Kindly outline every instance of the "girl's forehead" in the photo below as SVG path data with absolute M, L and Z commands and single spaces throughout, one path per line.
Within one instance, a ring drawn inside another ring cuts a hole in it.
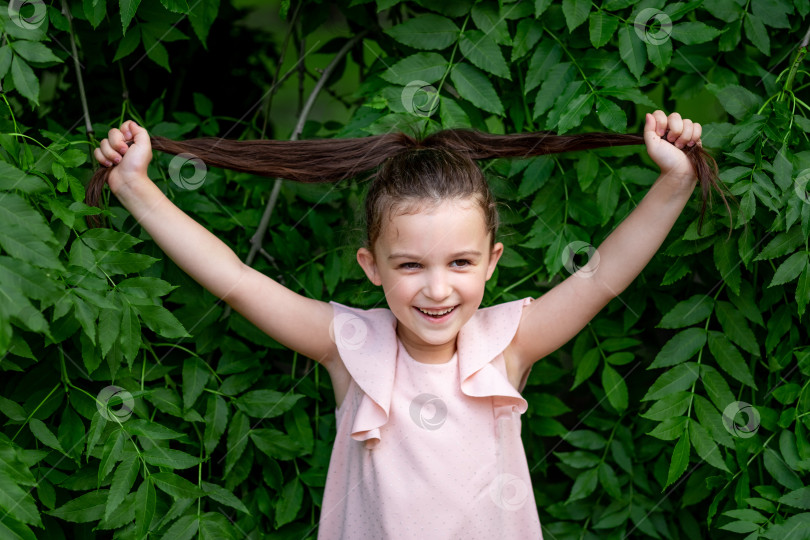
M 420 209 L 416 212 L 403 214 L 396 213 L 385 223 L 380 240 L 380 246 L 387 256 L 391 253 L 405 252 L 417 255 L 440 254 L 461 249 L 477 249 L 488 240 L 486 227 L 482 211 L 478 204 L 461 201 L 445 201 L 438 205 Z

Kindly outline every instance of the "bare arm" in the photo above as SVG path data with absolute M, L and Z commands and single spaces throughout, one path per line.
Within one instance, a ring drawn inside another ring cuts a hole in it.
M 697 179 L 684 154 L 670 142 L 680 141 L 683 133 L 687 142 L 696 135 L 695 140 L 699 141 L 700 129 L 694 130 L 690 121 L 688 135 L 682 121 L 680 130 L 672 121 L 670 133 L 676 132 L 673 141 L 668 142 L 660 138 L 665 130 L 656 130 L 656 121 L 648 123 L 645 132 L 648 148 L 653 159 L 669 152 L 678 152 L 689 167 L 667 168 L 659 177 L 636 208 L 598 247 L 585 266 L 524 308 L 518 331 L 509 348 L 521 373 L 535 362 L 562 346 L 578 333 L 612 299 L 619 295 L 641 272 L 661 246 L 692 194 Z M 661 128 L 660 112 L 666 127 L 666 118 L 661 111 L 656 111 L 657 128 Z M 654 150 L 650 150 L 650 144 L 664 145 Z
M 329 336 L 329 327 L 332 320 L 332 307 L 327 303 L 304 297 L 286 288 L 267 276 L 244 264 L 226 244 L 172 203 L 144 173 L 151 155 L 147 132 L 133 123 L 128 126 L 135 135 L 136 144 L 126 149 L 125 136 L 120 130 L 110 130 L 110 140 L 105 138 L 95 155 L 101 163 L 121 156 L 112 147 L 119 148 L 129 162 L 123 160 L 110 175 L 109 182 L 114 194 L 159 246 L 180 268 L 211 293 L 225 301 L 263 331 L 284 345 L 323 364 L 336 356 L 336 348 Z

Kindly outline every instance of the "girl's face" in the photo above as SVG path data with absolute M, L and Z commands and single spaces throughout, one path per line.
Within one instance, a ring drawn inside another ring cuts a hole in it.
M 486 229 L 482 210 L 474 198 L 444 201 L 435 208 L 429 207 L 415 214 L 397 215 L 385 223 L 372 253 L 363 247 L 358 250 L 357 259 L 368 277 L 375 285 L 382 286 L 389 307 L 398 320 L 398 335 L 412 356 L 418 353 L 426 359 L 432 354 L 436 362 L 447 361 L 455 350 L 455 339 L 460 329 L 474 315 L 482 300 L 486 281 L 490 278 L 503 251 L 503 245 L 497 242 L 490 251 L 490 240 Z M 443 313 L 451 308 L 450 312 L 439 317 L 432 317 L 420 310 Z

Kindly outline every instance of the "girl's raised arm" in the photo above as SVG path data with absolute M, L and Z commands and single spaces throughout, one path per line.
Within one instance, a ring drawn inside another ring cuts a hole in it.
M 114 194 L 166 254 L 184 271 L 211 293 L 224 301 L 263 331 L 284 345 L 329 367 L 332 359 L 337 358 L 337 350 L 328 330 L 334 313 L 328 303 L 301 296 L 247 265 L 222 241 L 174 205 L 148 177 L 146 171 L 152 153 L 149 135 L 145 129 L 130 121 L 125 121 L 119 129 L 113 128 L 95 151 L 95 157 L 102 165 L 111 166 L 117 164 L 109 176 L 108 182 Z M 135 141 L 130 147 L 128 141 Z
M 661 167 L 661 174 L 640 203 L 620 225 L 597 248 L 586 265 L 526 307 L 510 350 L 516 368 L 522 373 L 539 360 L 562 346 L 582 330 L 594 316 L 633 281 L 648 263 L 662 244 L 694 191 L 697 179 L 694 169 L 682 150 L 687 145 L 700 144 L 701 126 L 673 112 L 668 118 L 662 111 L 658 110 L 646 117 L 644 137 L 649 155 Z

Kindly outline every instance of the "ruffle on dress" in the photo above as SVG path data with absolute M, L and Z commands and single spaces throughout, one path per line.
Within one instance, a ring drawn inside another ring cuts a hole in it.
M 340 356 L 350 374 L 363 393 L 352 426 L 351 435 L 354 440 L 365 441 L 367 447 L 376 446 L 380 439 L 380 429 L 388 420 L 395 379 L 397 351 L 396 318 L 388 308 L 358 309 L 331 301 L 333 308 L 333 332 Z M 517 332 L 523 308 L 533 300 L 529 297 L 484 308 L 480 308 L 460 330 L 457 341 L 460 387 L 462 392 L 471 397 L 492 397 L 495 420 L 511 418 L 514 413 L 522 414 L 528 409 L 528 403 L 506 378 L 502 354 Z M 494 361 L 498 361 L 501 368 L 496 367 Z

